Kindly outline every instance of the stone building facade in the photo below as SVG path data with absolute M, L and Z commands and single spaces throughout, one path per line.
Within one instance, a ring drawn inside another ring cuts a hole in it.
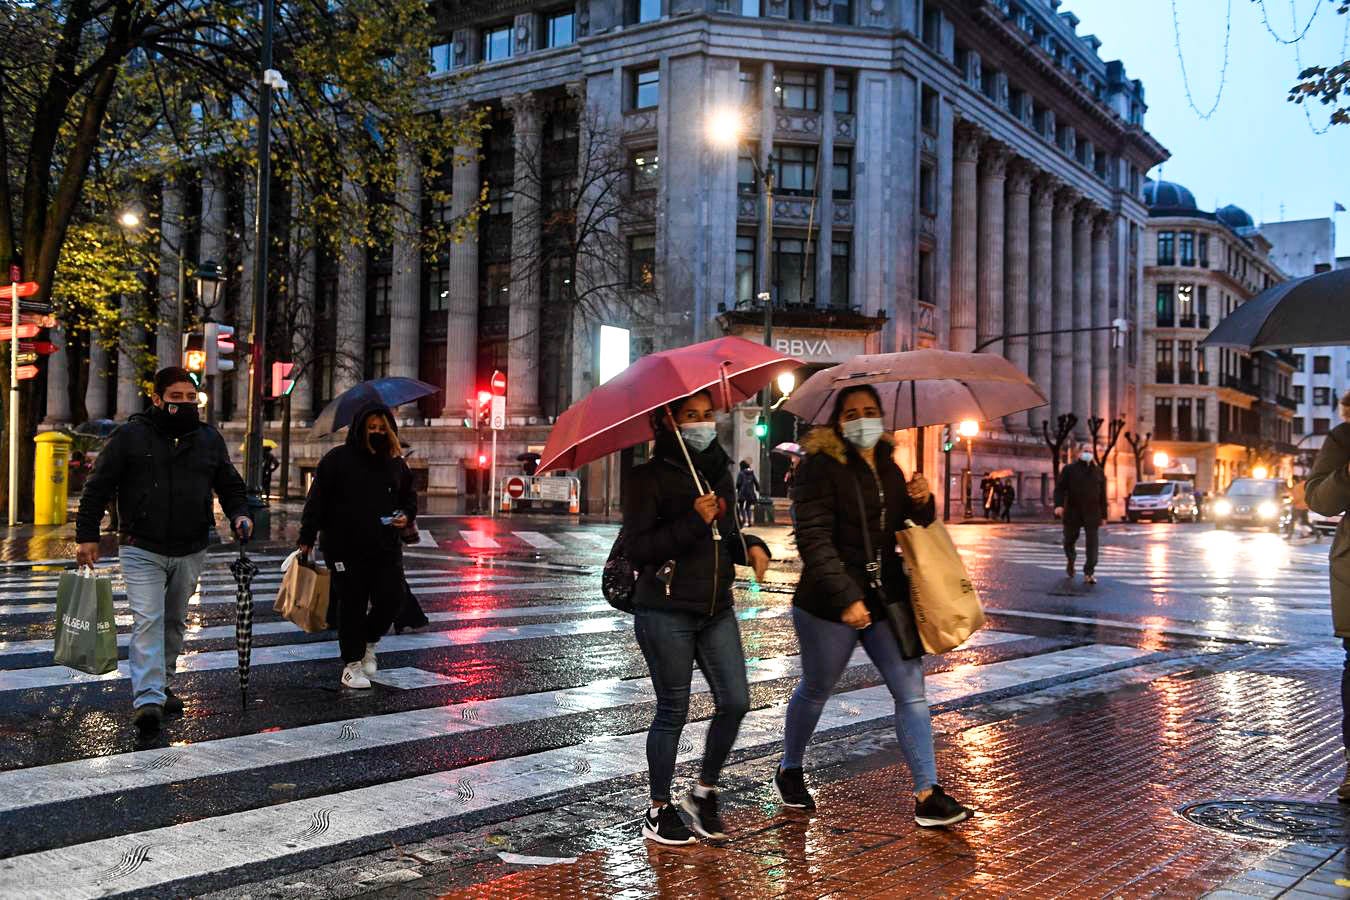
M 1153 300 L 1143 314 L 1144 339 L 1141 356 L 1144 430 L 1153 435 L 1145 472 L 1154 476 L 1192 477 L 1200 491 L 1222 491 L 1233 478 L 1249 474 L 1259 464 L 1277 476 L 1291 475 L 1295 408 L 1293 388 L 1295 358 L 1292 354 L 1268 352 L 1246 354 L 1233 350 L 1201 347 L 1200 343 L 1217 322 L 1251 298 L 1286 277 L 1271 258 L 1271 243 L 1246 212 L 1232 204 L 1213 212 L 1201 211 L 1187 188 L 1167 181 L 1149 182 L 1144 191 L 1151 210 L 1145 247 L 1145 296 Z M 1152 468 L 1152 453 L 1158 451 L 1168 453 L 1169 465 L 1163 473 Z
M 452 2 L 437 6 L 443 38 L 434 49 L 430 110 L 472 104 L 487 108 L 490 128 L 448 179 L 454 215 L 488 195 L 476 238 L 455 245 L 440 259 L 424 259 L 406 242 L 347 264 L 310 256 L 296 275 L 297 290 L 314 298 L 306 326 L 330 356 L 295 390 L 294 416 L 303 421 L 359 376 L 411 375 L 441 387 L 439 398 L 399 411 L 431 491 L 458 494 L 474 486 L 475 433 L 463 425 L 465 401 L 495 368 L 508 373 L 509 420 L 499 455 L 507 459 L 544 444 L 552 418 L 596 383 L 598 325 L 631 327 L 634 355 L 729 333 L 762 339 L 760 292 L 774 296 L 776 342 L 815 368 L 858 354 L 930 346 L 1003 353 L 1044 387 L 1050 406 L 985 426 L 974 447 L 974 471 L 1011 468 L 1024 505 L 1048 502 L 1050 461 L 1039 431 L 1061 413 L 1139 421 L 1136 358 L 1144 228 L 1143 175 L 1167 154 L 1144 128 L 1144 90 L 1119 61 L 1105 61 L 1058 0 L 619 0 Z M 528 160 L 549 160 L 548 146 L 584 146 L 590 129 L 605 129 L 629 156 L 633 217 L 615 235 L 641 301 L 578 318 L 565 311 L 559 278 L 521 262 L 541 256 L 540 209 L 548 192 L 518 190 L 523 178 L 566 184 L 568 171 L 529 172 Z M 251 249 L 231 235 L 250 212 L 220 189 L 230 175 L 207 169 L 198 181 L 160 197 L 165 222 L 178 207 L 197 213 L 203 256 L 215 248 L 242 272 L 251 265 Z M 725 436 L 737 458 L 757 457 L 753 410 L 734 413 Z M 706 126 L 729 108 L 746 126 L 740 152 L 711 144 Z M 125 414 L 139 403 L 125 373 L 96 389 L 109 413 Z M 772 244 L 768 241 L 755 166 L 776 175 Z M 1121 450 L 1108 466 L 1113 500 L 1129 489 L 1133 457 Z M 221 411 L 231 434 L 244 412 L 231 383 L 221 389 Z M 398 187 L 407 208 L 417 208 L 424 188 L 408 177 Z M 942 461 L 937 428 L 927 442 L 926 471 L 937 472 Z M 313 461 L 327 445 L 300 440 L 294 457 Z M 791 440 L 793 423 L 775 417 L 770 440 Z M 238 320 L 248 306 L 231 293 L 221 312 Z M 1117 343 L 1106 329 L 1125 319 L 1129 335 Z

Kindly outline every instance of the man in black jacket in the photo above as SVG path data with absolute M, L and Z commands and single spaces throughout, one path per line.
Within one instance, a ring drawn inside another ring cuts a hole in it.
M 1061 470 L 1054 493 L 1055 517 L 1063 519 L 1063 534 L 1067 576 L 1073 579 L 1075 568 L 1076 544 L 1080 530 L 1086 530 L 1086 557 L 1084 567 L 1084 581 L 1089 584 L 1096 584 L 1094 573 L 1098 557 L 1098 528 L 1105 521 L 1107 513 L 1106 483 L 1104 473 L 1094 460 L 1092 448 L 1084 444 L 1079 450 L 1078 459 Z
M 77 517 L 77 562 L 90 567 L 98 561 L 100 523 L 109 501 L 115 494 L 119 519 L 119 556 L 133 618 L 129 658 L 137 728 L 146 736 L 158 731 L 165 712 L 182 712 L 182 702 L 168 689 L 183 645 L 188 599 L 196 589 L 211 531 L 215 526 L 212 493 L 216 494 L 236 533 L 246 538 L 251 529 L 244 482 L 231 463 L 221 434 L 199 420 L 196 387 L 186 369 L 168 366 L 156 373 L 150 411 L 135 414 L 109 437 L 84 488 Z

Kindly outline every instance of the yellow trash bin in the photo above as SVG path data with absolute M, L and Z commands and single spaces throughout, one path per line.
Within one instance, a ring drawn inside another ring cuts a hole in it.
M 68 485 L 68 468 L 72 439 L 63 433 L 51 431 L 35 436 L 36 454 L 34 470 L 34 523 L 38 525 L 64 525 L 67 521 Z

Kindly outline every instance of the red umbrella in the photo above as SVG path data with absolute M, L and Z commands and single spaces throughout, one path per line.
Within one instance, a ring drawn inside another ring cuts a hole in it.
M 710 390 L 715 406 L 725 408 L 755 395 L 781 373 L 798 368 L 803 363 L 760 344 L 738 337 L 725 337 L 644 356 L 608 382 L 594 390 L 558 417 L 542 454 L 539 470 L 573 469 L 612 453 L 654 438 L 649 414 L 676 400 L 702 390 Z

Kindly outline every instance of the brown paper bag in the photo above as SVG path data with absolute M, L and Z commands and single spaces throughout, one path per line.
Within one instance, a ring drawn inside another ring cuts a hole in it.
M 293 561 L 284 574 L 282 583 L 274 603 L 274 610 L 309 634 L 327 630 L 327 614 L 329 602 L 330 574 L 328 570 L 309 561 L 297 558 Z
M 902 551 L 911 588 L 911 600 L 918 632 L 927 653 L 943 653 L 958 647 L 984 625 L 985 619 L 978 597 L 959 553 L 942 523 L 937 521 L 927 526 L 914 525 L 897 532 L 897 541 Z

